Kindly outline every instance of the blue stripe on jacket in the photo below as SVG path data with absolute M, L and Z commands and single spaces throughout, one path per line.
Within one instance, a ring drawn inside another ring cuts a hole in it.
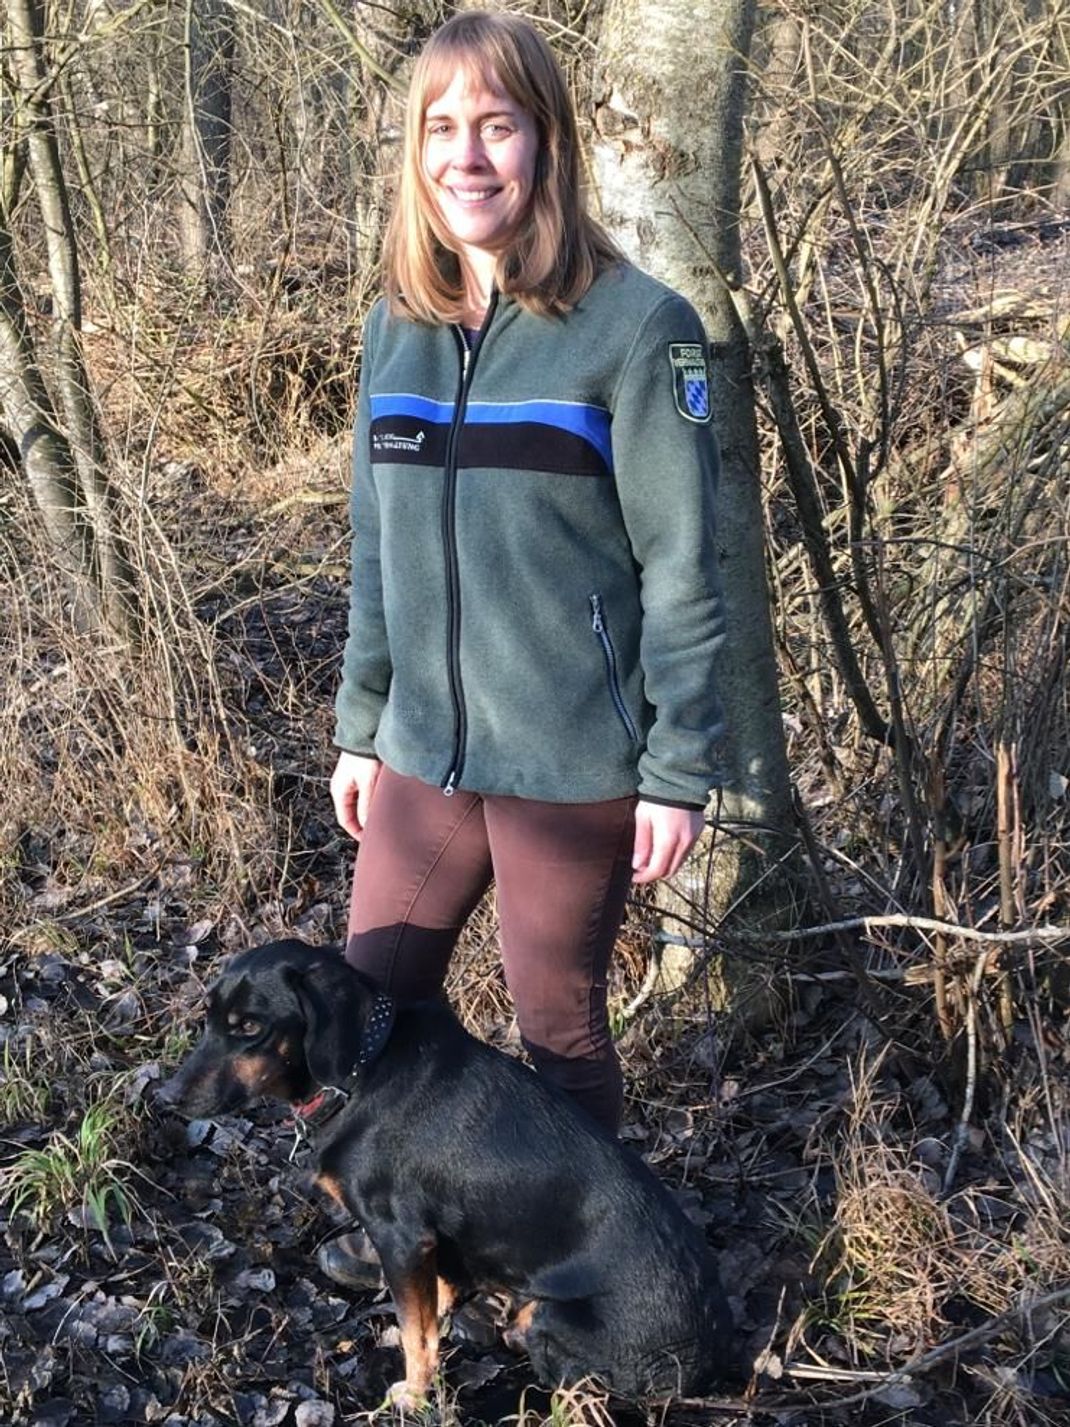
M 568 432 L 589 442 L 600 455 L 610 474 L 613 470 L 610 413 L 604 408 L 589 404 L 550 400 L 533 400 L 511 403 L 469 401 L 465 413 L 465 421 L 474 425 L 509 425 L 537 423 Z M 405 416 L 438 424 L 449 424 L 454 414 L 454 403 L 436 401 L 410 393 L 390 393 L 371 396 L 371 420 L 393 416 Z

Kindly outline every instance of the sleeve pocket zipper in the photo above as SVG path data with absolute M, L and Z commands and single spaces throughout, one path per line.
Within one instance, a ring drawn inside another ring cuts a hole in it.
M 625 705 L 620 688 L 616 656 L 605 621 L 601 594 L 594 593 L 589 596 L 591 611 L 591 626 L 601 646 L 605 662 L 608 687 L 618 715 L 632 741 L 638 743 L 639 739 L 638 733 Z

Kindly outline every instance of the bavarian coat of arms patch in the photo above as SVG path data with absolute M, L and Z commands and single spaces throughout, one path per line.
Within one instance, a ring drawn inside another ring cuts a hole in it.
M 711 416 L 711 407 L 708 370 L 705 348 L 700 343 L 668 343 L 670 365 L 673 373 L 673 388 L 675 405 L 680 415 L 689 420 L 701 424 L 709 423 Z

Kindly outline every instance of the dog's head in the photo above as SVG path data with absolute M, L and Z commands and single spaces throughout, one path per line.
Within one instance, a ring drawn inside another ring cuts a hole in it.
M 164 1101 L 195 1115 L 235 1112 L 260 1097 L 279 1099 L 301 1106 L 311 1101 L 319 1087 L 340 1084 L 354 1069 L 375 1059 L 385 1046 L 393 1020 L 393 1004 L 347 964 L 336 949 L 287 940 L 252 949 L 233 958 L 209 993 L 206 1030 L 200 1042 L 159 1092 Z

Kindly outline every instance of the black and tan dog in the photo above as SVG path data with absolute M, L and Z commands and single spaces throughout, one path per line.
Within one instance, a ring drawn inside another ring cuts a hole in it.
M 443 1004 L 398 1005 L 376 992 L 332 950 L 284 940 L 236 956 L 211 992 L 205 1037 L 163 1090 L 166 1099 L 197 1115 L 235 1111 L 262 1095 L 289 1101 L 314 1124 L 328 1094 L 341 1108 L 316 1130 L 317 1183 L 363 1226 L 380 1257 L 400 1322 L 406 1378 L 391 1391 L 395 1400 L 412 1405 L 426 1394 L 438 1364 L 439 1317 L 460 1294 L 479 1289 L 507 1292 L 515 1307 L 507 1341 L 527 1350 L 538 1378 L 549 1387 L 594 1376 L 621 1397 L 704 1394 L 726 1371 L 729 1316 L 713 1263 L 701 1236 L 645 1165 L 524 1065 L 470 1037 Z

